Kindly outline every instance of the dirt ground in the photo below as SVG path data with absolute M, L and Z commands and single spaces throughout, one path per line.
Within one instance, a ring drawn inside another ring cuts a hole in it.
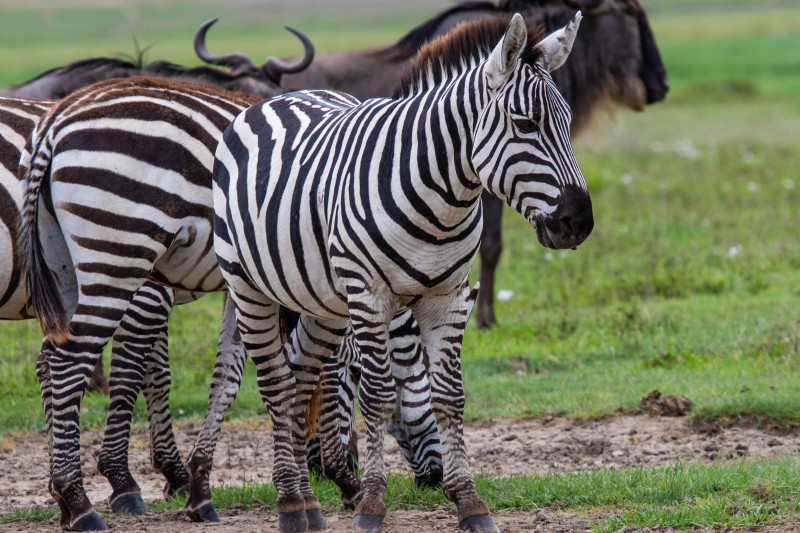
M 774 432 L 755 428 L 739 427 L 722 428 L 715 424 L 690 424 L 685 417 L 661 417 L 645 415 L 621 415 L 593 421 L 576 421 L 558 418 L 527 420 L 489 419 L 465 426 L 465 439 L 474 472 L 503 475 L 529 473 L 561 472 L 603 468 L 621 468 L 642 464 L 654 466 L 670 464 L 680 460 L 710 460 L 743 456 L 767 457 L 800 451 L 800 434 Z M 46 490 L 48 462 L 45 435 L 41 433 L 11 435 L 0 438 L 0 513 L 35 504 L 53 504 Z M 265 422 L 251 421 L 226 424 L 216 455 L 212 483 L 216 485 L 239 485 L 245 483 L 269 483 L 271 468 L 271 434 Z M 531 512 L 508 512 L 494 514 L 503 532 L 542 531 L 586 531 L 587 517 L 553 510 L 539 509 Z M 454 507 L 404 513 L 388 518 L 386 532 L 455 531 Z M 192 531 L 205 531 L 208 527 L 219 533 L 274 530 L 275 515 L 265 510 L 233 509 L 222 513 L 222 525 L 194 525 Z M 150 469 L 146 431 L 142 428 L 135 431 L 130 458 L 131 468 L 141 486 L 145 500 L 160 500 L 163 480 Z M 95 468 L 95 455 L 99 450 L 101 435 L 96 430 L 83 433 L 82 460 L 86 489 L 100 511 L 108 508 L 105 502 L 111 490 Z M 167 512 L 140 518 L 110 516 L 107 521 L 114 531 L 185 531 L 187 526 L 181 512 Z M 175 429 L 181 451 L 187 455 L 199 428 L 195 423 L 183 423 Z M 391 438 L 387 438 L 386 463 L 390 472 L 407 472 L 398 448 Z M 347 531 L 350 518 L 335 508 L 325 511 L 332 531 Z M 45 524 L 10 524 L 0 531 L 37 531 L 58 529 L 56 521 Z

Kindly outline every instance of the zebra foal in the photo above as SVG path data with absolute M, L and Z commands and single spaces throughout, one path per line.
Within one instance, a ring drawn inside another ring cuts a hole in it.
M 456 503 L 460 528 L 471 531 L 498 531 L 471 478 L 462 433 L 464 399 L 459 359 L 468 301 L 460 296 L 480 240 L 482 220 L 480 194 L 483 187 L 510 204 L 531 223 L 541 244 L 553 248 L 575 248 L 593 229 L 591 202 L 569 142 L 570 110 L 554 85 L 550 72 L 563 64 L 571 49 L 581 17 L 579 12 L 566 27 L 546 37 L 528 31 L 522 17 L 486 19 L 466 24 L 422 50 L 396 98 L 359 101 L 346 94 L 327 91 L 304 91 L 283 95 L 249 108 L 228 126 L 217 149 L 213 180 L 214 248 L 233 300 L 242 341 L 260 371 L 259 388 L 272 417 L 278 518 L 281 531 L 303 531 L 310 525 L 304 510 L 314 498 L 304 476 L 304 429 L 297 413 L 311 394 L 308 379 L 300 380 L 285 362 L 295 351 L 294 344 L 281 341 L 281 305 L 304 314 L 306 334 L 324 336 L 333 346 L 342 340 L 336 337 L 350 322 L 362 365 L 359 397 L 366 422 L 367 454 L 362 486 L 363 494 L 352 523 L 357 531 L 381 531 L 386 508 L 382 501 L 386 485 L 381 454 L 384 426 L 394 409 L 396 396 L 387 349 L 390 322 L 395 313 L 409 308 L 419 325 L 422 344 L 428 358 L 432 405 L 442 440 L 445 494 Z M 317 372 L 327 355 L 321 351 L 305 361 Z

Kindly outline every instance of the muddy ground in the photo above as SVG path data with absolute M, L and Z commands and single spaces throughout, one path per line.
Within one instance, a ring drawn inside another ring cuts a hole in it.
M 556 418 L 525 420 L 490 419 L 467 425 L 465 438 L 474 471 L 500 475 L 570 471 L 604 468 L 622 468 L 642 464 L 654 466 L 670 464 L 680 460 L 711 461 L 718 458 L 767 457 L 800 451 L 800 434 L 775 432 L 757 428 L 739 427 L 722 428 L 715 424 L 692 424 L 684 417 L 664 417 L 644 415 L 622 415 L 599 420 L 579 421 Z M 45 435 L 41 433 L 9 435 L 0 438 L 0 513 L 34 504 L 53 504 L 46 491 L 48 461 Z M 265 421 L 226 423 L 216 456 L 212 484 L 269 483 L 271 468 L 271 434 Z M 585 516 L 544 509 L 531 512 L 509 512 L 496 514 L 502 531 L 585 531 L 587 522 Z M 442 508 L 426 511 L 413 511 L 390 517 L 386 533 L 455 530 L 454 508 Z M 140 427 L 134 434 L 130 463 L 146 500 L 161 499 L 162 479 L 150 469 L 146 431 Z M 90 497 L 102 512 L 110 491 L 104 478 L 95 470 L 95 455 L 99 450 L 101 435 L 96 431 L 86 431 L 83 436 L 82 460 L 86 487 Z M 212 530 L 219 533 L 273 530 L 275 517 L 265 510 L 233 510 L 223 513 L 223 525 L 191 526 L 191 531 Z M 115 531 L 186 531 L 188 526 L 180 512 L 166 512 L 140 519 L 111 516 L 108 521 Z M 176 433 L 182 452 L 187 455 L 199 428 L 197 424 L 189 422 L 177 426 Z M 388 437 L 386 463 L 391 472 L 407 472 L 396 444 Z M 334 508 L 326 512 L 332 531 L 346 531 L 350 518 Z M 57 530 L 57 523 L 31 524 L 29 531 Z M 17 523 L 0 530 L 23 531 L 28 525 Z

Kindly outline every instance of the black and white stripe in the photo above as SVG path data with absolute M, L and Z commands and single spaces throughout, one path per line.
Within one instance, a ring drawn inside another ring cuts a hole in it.
M 593 229 L 590 196 L 569 144 L 569 111 L 548 73 L 562 64 L 572 47 L 580 14 L 565 28 L 530 46 L 523 18 L 516 14 L 507 30 L 507 20 L 480 21 L 461 27 L 423 51 L 398 98 L 358 101 L 346 94 L 327 91 L 304 91 L 280 96 L 249 108 L 228 127 L 217 150 L 214 171 L 215 249 L 233 301 L 243 342 L 259 368 L 259 387 L 272 415 L 275 434 L 275 482 L 279 495 L 279 525 L 282 531 L 305 527 L 300 512 L 310 499 L 303 484 L 304 469 L 290 459 L 304 444 L 296 426 L 292 443 L 289 419 L 297 409 L 284 401 L 296 389 L 298 404 L 310 396 L 306 381 L 296 380 L 284 360 L 294 352 L 294 339 L 285 345 L 281 337 L 280 306 L 314 317 L 313 331 L 334 335 L 350 322 L 362 365 L 359 397 L 367 428 L 367 456 L 362 487 L 364 494 L 353 521 L 356 528 L 379 531 L 386 509 L 381 500 L 386 487 L 381 453 L 384 427 L 395 406 L 396 392 L 388 353 L 389 323 L 396 312 L 408 308 L 416 318 L 428 360 L 432 403 L 442 439 L 445 493 L 457 504 L 461 528 L 478 531 L 497 530 L 474 488 L 461 435 L 464 400 L 458 357 L 467 317 L 466 298 L 459 297 L 481 237 L 480 195 L 483 186 L 529 219 L 543 245 L 558 248 L 578 246 Z M 320 351 L 306 363 L 320 369 L 325 356 Z

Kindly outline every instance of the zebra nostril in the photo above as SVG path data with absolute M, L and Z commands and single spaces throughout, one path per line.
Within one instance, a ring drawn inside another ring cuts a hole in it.
M 559 220 L 563 234 L 571 236 L 575 236 L 574 221 L 572 216 L 566 214 L 562 214 L 559 218 Z

